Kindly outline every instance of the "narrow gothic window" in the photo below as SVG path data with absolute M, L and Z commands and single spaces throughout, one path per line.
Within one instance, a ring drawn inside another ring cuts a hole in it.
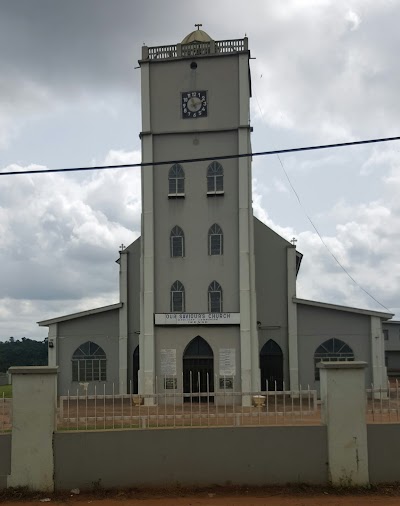
M 72 357 L 72 381 L 82 382 L 99 381 L 106 381 L 106 355 L 102 348 L 93 342 L 88 341 L 81 345 L 74 353 Z
M 170 169 L 168 174 L 169 184 L 168 197 L 175 197 L 184 196 L 184 191 L 185 175 L 184 170 L 180 164 L 174 164 Z
M 335 338 L 331 338 L 320 345 L 315 352 L 314 357 L 315 376 L 315 380 L 320 380 L 320 371 L 317 365 L 321 361 L 325 362 L 348 361 L 354 361 L 354 354 L 352 349 L 344 342 L 339 339 Z
M 179 312 L 185 312 L 185 292 L 183 284 L 177 280 L 171 287 L 170 307 L 172 313 Z
M 209 255 L 223 255 L 223 233 L 221 227 L 217 224 L 213 224 L 210 228 L 208 232 L 208 245 Z
M 208 166 L 207 173 L 207 193 L 212 195 L 213 194 L 222 194 L 224 190 L 223 173 L 223 168 L 221 164 L 215 161 L 214 161 Z
M 170 243 L 171 257 L 183 257 L 185 253 L 184 248 L 184 235 L 183 231 L 179 226 L 175 226 L 171 231 L 170 238 Z
M 214 281 L 208 286 L 208 306 L 209 312 L 222 312 L 222 289 L 219 283 Z

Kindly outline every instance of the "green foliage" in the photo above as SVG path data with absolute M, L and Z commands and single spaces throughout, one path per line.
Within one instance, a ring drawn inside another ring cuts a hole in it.
M 0 386 L 0 399 L 3 398 L 3 393 L 5 398 L 11 398 L 12 396 L 12 385 L 3 385 L 5 386 Z
M 32 366 L 47 365 L 47 338 L 43 341 L 36 341 L 24 337 L 20 340 L 16 340 L 11 336 L 7 342 L 0 342 L 0 372 L 7 372 L 8 368 L 12 366 Z

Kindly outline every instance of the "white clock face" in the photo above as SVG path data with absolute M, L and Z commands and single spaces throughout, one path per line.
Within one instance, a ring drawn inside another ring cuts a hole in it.
M 182 117 L 185 119 L 194 119 L 203 117 L 207 117 L 208 113 L 207 95 L 207 91 L 189 91 L 181 93 L 181 97 Z
M 202 107 L 202 101 L 199 97 L 195 96 L 197 97 L 192 97 L 188 100 L 187 105 L 188 110 L 192 112 L 196 112 L 200 110 Z

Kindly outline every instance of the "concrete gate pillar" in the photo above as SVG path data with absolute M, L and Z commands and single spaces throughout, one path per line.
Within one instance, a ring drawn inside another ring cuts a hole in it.
M 57 367 L 12 367 L 8 370 L 12 376 L 13 395 L 12 410 L 11 473 L 8 477 L 7 487 L 27 487 L 32 490 L 50 492 L 54 491 L 54 479 L 53 436 L 56 423 Z
M 320 373 L 322 423 L 327 424 L 329 479 L 333 485 L 342 486 L 369 486 L 368 454 L 366 416 L 365 368 L 368 364 L 364 362 L 348 362 L 333 362 L 319 363 Z

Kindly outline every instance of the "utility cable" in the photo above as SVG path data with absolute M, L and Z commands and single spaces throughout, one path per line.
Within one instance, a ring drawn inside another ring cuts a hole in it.
M 322 243 L 333 258 L 339 266 L 358 288 L 359 288 L 367 295 L 375 301 L 379 305 L 390 313 L 391 311 L 383 304 L 379 301 L 370 293 L 357 282 L 354 278 L 342 264 L 326 243 L 317 228 L 303 205 L 298 193 L 297 192 L 292 183 L 280 157 L 278 151 L 276 154 L 279 161 L 284 174 L 291 188 L 297 199 L 299 204 L 308 220 L 318 236 Z M 256 96 L 255 97 L 260 112 L 262 121 L 264 122 L 264 115 L 258 100 Z
M 251 153 L 195 158 L 168 160 L 169 161 L 146 162 L 112 165 L 106 165 L 86 167 L 78 167 L 54 169 L 44 169 L 30 170 L 10 171 L 0 172 L 0 176 L 15 175 L 49 173 L 86 171 L 114 169 L 136 167 L 142 167 L 179 164 L 201 162 L 214 161 L 272 155 L 279 155 L 279 154 L 335 148 L 376 143 L 380 143 L 400 140 L 400 136 L 393 137 L 381 138 L 339 143 L 311 146 L 284 149 Z
M 277 155 L 280 164 L 289 184 L 295 195 L 305 215 L 315 231 L 322 243 L 333 258 L 339 266 L 355 284 L 359 288 L 366 294 L 370 297 L 378 304 L 390 313 L 391 312 L 385 305 L 378 301 L 375 297 L 359 284 L 343 265 L 332 251 L 324 240 L 311 218 L 305 209 L 298 194 L 293 185 L 286 171 L 282 162 L 281 158 Z

